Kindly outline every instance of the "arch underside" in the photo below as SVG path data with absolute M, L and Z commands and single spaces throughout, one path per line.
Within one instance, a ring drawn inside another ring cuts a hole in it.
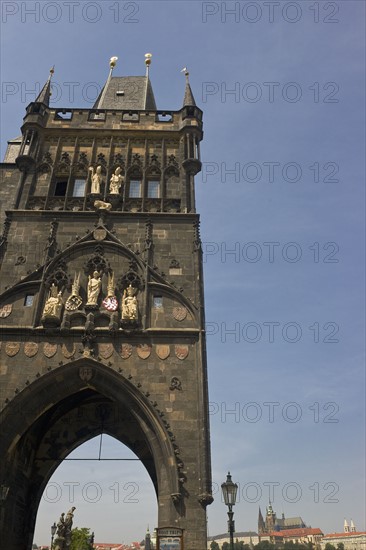
M 35 473 L 40 480 L 49 479 L 59 464 L 71 452 L 80 445 L 90 439 L 103 433 L 112 436 L 125 445 L 141 460 L 147 470 L 157 492 L 158 491 L 157 476 L 151 448 L 148 440 L 139 423 L 133 415 L 126 404 L 122 402 L 115 402 L 92 389 L 85 389 L 64 399 L 50 409 L 30 428 L 25 436 L 37 441 L 38 450 L 34 457 Z

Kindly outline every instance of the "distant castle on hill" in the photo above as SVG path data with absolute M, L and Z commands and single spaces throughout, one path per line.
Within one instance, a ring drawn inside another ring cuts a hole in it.
M 258 535 L 261 535 L 273 532 L 274 531 L 278 531 L 303 528 L 307 527 L 303 521 L 301 517 L 284 518 L 286 516 L 282 513 L 282 518 L 277 518 L 276 514 L 273 509 L 270 502 L 269 505 L 266 509 L 266 515 L 264 520 L 260 507 L 259 509 L 258 520 Z

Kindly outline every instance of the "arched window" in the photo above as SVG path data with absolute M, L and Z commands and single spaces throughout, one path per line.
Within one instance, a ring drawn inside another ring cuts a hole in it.
M 141 198 L 142 196 L 142 182 L 141 178 L 134 178 L 130 180 L 129 185 L 129 192 L 128 194 L 129 198 Z
M 160 180 L 154 179 L 149 179 L 147 183 L 147 196 L 148 198 L 157 199 L 161 197 L 160 186 Z

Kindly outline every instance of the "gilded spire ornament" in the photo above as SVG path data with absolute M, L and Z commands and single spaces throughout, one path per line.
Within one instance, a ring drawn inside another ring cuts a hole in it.
M 146 53 L 145 56 L 146 73 L 146 77 L 149 77 L 149 71 L 151 63 L 152 55 L 151 53 Z

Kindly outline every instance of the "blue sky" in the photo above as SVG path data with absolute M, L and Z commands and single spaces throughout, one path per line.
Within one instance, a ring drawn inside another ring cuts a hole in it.
M 256 530 L 258 506 L 265 508 L 272 486 L 276 513 L 302 517 L 305 522 L 326 532 L 342 531 L 344 517 L 353 519 L 358 529 L 365 529 L 364 458 L 365 405 L 364 336 L 364 91 L 365 4 L 360 1 L 314 2 L 203 2 L 113 2 L 74 2 L 74 22 L 69 21 L 71 7 L 62 2 L 2 2 L 1 65 L 2 92 L 1 113 L 2 152 L 8 139 L 18 136 L 26 105 L 33 99 L 29 91 L 45 81 L 53 63 L 56 106 L 88 107 L 107 77 L 109 57 L 119 56 L 115 76 L 144 74 L 144 53 L 153 53 L 151 77 L 158 109 L 180 109 L 184 91 L 183 67 L 188 66 L 196 102 L 204 110 L 203 172 L 196 177 L 197 208 L 200 213 L 204 257 L 213 475 L 214 489 L 224 481 L 228 468 L 240 487 L 240 500 L 235 509 L 236 530 Z M 94 527 L 97 541 L 141 540 L 147 524 L 156 526 L 157 507 L 151 482 L 139 462 L 66 462 L 57 470 L 40 508 L 34 542 L 47 544 L 50 526 L 70 505 L 69 482 L 79 482 L 75 487 L 76 525 Z M 208 509 L 209 533 L 226 531 L 226 510 L 218 492 L 214 503 Z M 104 456 L 133 457 L 128 449 L 105 437 Z M 91 441 L 74 452 L 80 457 L 97 457 L 99 442 Z M 30 12 L 39 8 L 39 22 Z

